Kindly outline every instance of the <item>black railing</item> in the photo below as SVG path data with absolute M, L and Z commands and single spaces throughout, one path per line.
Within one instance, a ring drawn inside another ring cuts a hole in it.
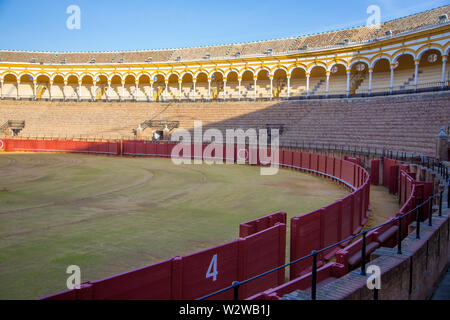
M 365 230 L 357 234 L 340 241 L 323 249 L 312 251 L 310 254 L 268 271 L 240 282 L 235 280 L 231 285 L 220 290 L 202 297 L 196 300 L 204 300 L 212 297 L 232 289 L 234 292 L 233 296 L 235 300 L 239 300 L 239 288 L 244 285 L 250 282 L 282 269 L 309 258 L 313 258 L 312 264 L 311 283 L 311 300 L 317 300 L 317 255 L 331 249 L 343 243 L 346 243 L 362 236 L 361 261 L 361 269 L 360 274 L 366 277 L 366 237 L 367 233 L 398 221 L 398 235 L 397 254 L 402 255 L 402 219 L 403 219 L 412 213 L 416 213 L 416 238 L 420 240 L 420 234 L 421 214 L 423 206 L 429 202 L 431 204 L 433 199 L 439 194 L 435 194 L 411 210 L 378 226 Z M 428 225 L 432 227 L 432 204 L 428 207 L 430 208 Z M 442 216 L 442 196 L 443 192 L 439 193 L 440 197 L 439 216 Z M 373 297 L 377 296 L 376 292 Z

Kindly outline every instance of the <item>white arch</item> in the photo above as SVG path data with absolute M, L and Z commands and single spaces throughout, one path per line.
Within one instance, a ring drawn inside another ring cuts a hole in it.
M 51 76 L 50 80 L 51 78 L 51 81 L 54 81 L 55 78 L 59 76 L 63 78 L 63 82 L 65 79 L 65 78 L 64 74 L 59 73 L 55 73 Z
M 77 78 L 77 82 L 81 81 L 80 80 L 79 75 L 77 74 L 67 74 L 64 79 L 65 82 L 69 80 L 68 79 L 72 76 L 73 76 Z
M 110 74 L 107 79 L 108 79 L 108 82 L 112 81 L 113 77 L 118 76 L 120 79 L 122 83 L 123 81 L 123 76 L 121 74 L 117 73 L 112 73 L 114 74 Z
M 317 67 L 322 68 L 326 73 L 327 69 L 326 65 L 322 64 L 313 64 L 315 65 L 311 65 L 308 69 L 307 73 L 311 73 L 312 70 Z
M 136 78 L 138 82 L 140 82 L 142 77 L 144 76 L 148 76 L 150 81 L 150 83 L 153 79 L 153 78 L 150 73 L 144 72 L 140 73 L 139 73 Z
M 404 52 L 400 52 L 393 57 L 392 62 L 395 63 L 396 63 L 399 58 L 404 55 L 410 55 L 415 61 L 416 57 L 412 52 L 406 51 Z
M 215 73 L 219 73 L 221 74 L 223 79 L 225 79 L 225 76 L 223 71 L 219 69 L 216 70 L 215 68 L 214 70 L 212 70 L 208 76 L 208 78 L 212 78 L 212 75 Z
M 384 59 L 388 61 L 390 65 L 391 64 L 392 64 L 391 58 L 389 56 L 385 55 L 381 55 L 374 60 L 372 62 L 369 67 L 370 68 L 374 68 L 377 62 L 380 60 Z
M 289 74 L 293 75 L 292 74 L 295 69 L 302 69 L 305 73 L 306 74 L 308 72 L 306 67 L 301 65 L 297 66 L 294 66 L 290 68 L 288 74 Z
M 256 77 L 257 76 L 258 76 L 260 72 L 264 70 L 268 72 L 269 77 L 274 75 L 272 74 L 271 70 L 267 67 L 262 67 L 260 68 L 255 70 Z
M 194 74 L 190 71 L 185 71 L 181 73 L 179 77 L 179 79 L 180 79 L 182 80 L 184 76 L 188 74 L 192 76 L 192 79 L 194 79 Z
M 239 70 L 235 69 L 230 69 L 227 71 L 226 72 L 224 76 L 224 78 L 227 78 L 229 74 L 233 72 L 237 74 L 239 78 Z
M 369 69 L 370 67 L 370 61 L 368 59 L 364 58 L 360 58 L 358 59 L 353 61 L 349 64 L 348 69 L 349 70 L 351 70 L 355 64 L 360 63 L 365 63 Z
M 418 61 L 419 60 L 422 58 L 423 54 L 427 52 L 427 51 L 434 50 L 439 51 L 442 57 L 443 53 L 444 54 L 441 48 L 435 46 L 432 46 L 424 48 L 423 47 L 422 51 L 420 51 L 417 57 Z
M 208 77 L 208 72 L 205 70 L 198 70 L 198 71 L 194 73 L 194 79 L 198 79 L 197 78 L 199 75 L 200 74 L 202 73 L 206 75 L 207 79 Z
M 251 73 L 254 78 L 255 76 L 255 71 L 252 69 L 249 68 L 241 70 L 240 74 L 239 72 L 239 77 L 242 77 L 244 73 L 248 71 L 249 72 Z
M 84 81 L 82 80 L 86 77 L 91 77 L 93 83 L 97 82 L 96 81 L 95 78 L 92 74 L 88 73 L 82 75 L 81 76 L 79 80 L 81 80 L 82 83 Z
M 4 80 L 7 75 L 12 75 L 16 77 L 16 81 L 20 80 L 19 79 L 19 76 L 15 73 L 11 71 L 9 71 L 5 73 L 1 76 L 1 80 Z
M 343 66 L 346 71 L 347 69 L 347 64 L 346 64 L 341 61 L 337 61 L 333 63 L 329 65 L 329 66 L 326 71 L 332 72 L 331 71 L 331 70 L 334 66 L 339 65 Z
M 275 75 L 276 71 L 281 70 L 285 71 L 287 77 L 288 73 L 289 75 L 288 69 L 284 66 L 279 66 L 275 67 L 272 71 L 273 71 L 273 75 Z

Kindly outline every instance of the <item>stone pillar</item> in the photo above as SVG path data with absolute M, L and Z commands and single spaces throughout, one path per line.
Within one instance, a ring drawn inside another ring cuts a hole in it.
M 347 70 L 347 79 L 346 92 L 346 96 L 349 97 L 350 93 L 350 82 L 351 70 Z
M 371 95 L 372 91 L 373 74 L 373 68 L 369 68 L 369 83 L 368 94 Z
M 238 79 L 238 99 L 240 102 L 241 98 L 241 89 L 242 79 L 240 76 Z
M 257 96 L 257 76 L 254 76 L 254 99 L 256 102 Z
M 309 97 L 309 93 L 310 81 L 310 73 L 306 73 L 306 96 Z
M 208 79 L 208 101 L 212 100 L 211 99 L 211 79 Z
M 165 87 L 163 96 L 163 100 L 166 101 L 168 100 L 169 90 L 169 82 L 167 79 L 165 82 Z
M 287 97 L 289 100 L 290 96 L 290 83 L 291 77 L 289 74 L 287 77 Z
M 68 86 L 68 80 L 64 80 L 63 82 L 63 86 L 62 90 L 63 98 L 64 102 L 66 100 L 65 89 L 66 86 Z
M 390 91 L 391 95 L 393 93 L 394 85 L 394 70 L 396 66 L 394 65 L 396 64 L 391 64 L 390 73 Z
M 110 96 L 111 82 L 112 81 L 108 80 L 108 87 L 106 93 L 106 98 L 108 102 L 110 100 L 109 96 L 110 98 L 109 94 Z
M 153 79 L 150 79 L 150 98 L 153 102 L 154 96 L 154 91 L 153 87 L 154 81 Z
M 226 99 L 226 90 L 227 86 L 226 88 L 227 82 L 227 80 L 223 80 L 224 85 L 223 92 L 223 96 L 225 102 Z
M 274 99 L 273 98 L 273 75 L 270 75 L 270 100 Z
M 329 89 L 329 82 L 331 73 L 330 71 L 326 71 L 326 96 L 328 99 Z
M 37 99 L 36 94 L 36 87 L 37 83 L 34 79 L 33 84 L 33 100 L 36 100 Z
M 444 55 L 442 57 L 442 81 L 441 79 L 442 83 L 441 86 L 443 89 L 445 85 L 446 75 L 446 69 L 447 57 L 448 56 Z
M 437 138 L 436 145 L 436 158 L 437 158 L 442 161 L 448 161 L 448 140 L 449 136 L 445 133 L 445 127 L 441 127 L 441 132 L 435 137 Z
M 195 77 L 193 80 L 193 101 L 197 100 L 196 99 L 196 83 L 197 79 Z
M 137 103 L 138 99 L 139 85 L 139 81 L 136 81 L 135 84 L 135 100 Z
M 4 81 L 2 78 L 0 81 L 1 86 L 0 89 L 0 99 L 3 99 L 3 91 Z
M 420 60 L 415 60 L 415 68 L 414 85 L 414 90 L 417 91 L 418 81 L 418 76 L 419 66 Z

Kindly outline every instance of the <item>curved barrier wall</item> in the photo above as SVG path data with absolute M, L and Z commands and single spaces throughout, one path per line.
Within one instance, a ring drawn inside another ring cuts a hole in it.
M 392 248 L 405 239 L 410 231 L 408 226 L 417 219 L 422 222 L 429 218 L 432 204 L 429 200 L 433 195 L 433 183 L 416 180 L 416 173 L 410 171 L 410 165 L 401 163 L 400 161 L 384 158 L 383 160 L 384 166 L 383 183 L 390 191 L 396 190 L 401 208 L 394 217 L 389 219 L 382 225 L 367 233 L 365 251 L 366 262 L 370 260 L 370 254 L 380 247 L 387 247 Z M 336 262 L 324 265 L 323 260 L 318 259 L 317 280 L 317 287 L 322 286 L 344 276 L 361 265 L 362 238 L 348 246 L 336 252 Z M 272 288 L 249 298 L 251 300 L 279 300 L 285 295 L 297 290 L 308 290 L 312 284 L 311 258 L 308 262 L 304 264 L 304 269 L 297 267 L 291 271 L 291 281 L 277 287 Z M 314 243 L 317 247 L 323 240 L 323 223 L 329 224 L 332 231 L 326 237 L 333 237 L 333 243 L 337 243 L 336 230 L 333 225 L 336 221 L 328 218 L 323 208 L 316 211 L 316 213 L 327 218 L 320 220 L 314 218 L 313 212 L 304 216 L 304 229 L 310 232 L 304 234 L 310 238 L 305 237 L 308 243 Z M 301 256 L 306 256 L 314 246 L 310 246 L 303 251 Z M 345 200 L 340 200 L 329 206 L 341 206 Z M 414 210 L 419 204 L 423 204 L 420 209 Z M 299 269 L 300 269 L 300 276 L 294 273 Z M 403 217 L 400 220 L 395 218 Z M 399 229 L 402 230 L 399 236 Z M 291 228 L 291 233 L 295 229 Z M 352 230 L 347 227 L 347 231 Z
M 272 215 L 244 223 L 240 225 L 240 239 L 209 249 L 181 257 L 175 257 L 169 260 L 97 281 L 84 283 L 80 289 L 65 291 L 42 299 L 196 299 L 229 286 L 234 280 L 243 281 L 284 264 L 286 251 L 286 213 L 279 212 Z M 318 210 L 291 219 L 291 248 L 290 257 L 292 261 L 311 253 L 312 250 L 319 250 L 359 232 L 367 220 L 369 207 L 370 177 L 367 171 L 358 164 L 360 160 L 356 158 L 349 161 L 327 156 L 289 150 L 279 150 L 279 166 L 327 177 L 351 189 L 352 193 L 344 198 Z M 141 141 L 91 142 L 63 140 L 27 140 L 5 139 L 5 151 L 44 152 L 65 152 L 118 155 L 169 157 L 175 144 L 159 144 Z M 284 284 L 285 271 L 281 269 L 242 286 L 238 297 L 242 299 Z M 303 275 L 312 267 L 309 259 L 292 265 L 290 270 L 291 280 Z M 256 148 L 235 146 L 233 160 L 248 160 L 248 155 L 258 153 Z M 322 265 L 337 252 L 333 249 L 320 256 L 318 264 Z M 232 299 L 232 291 L 227 291 L 212 297 L 216 299 Z M 200 145 L 192 145 L 190 158 L 196 158 L 195 148 Z M 340 265 L 332 269 L 343 270 L 344 266 Z M 228 156 L 225 149 L 223 160 Z M 179 157 L 187 157 L 181 153 Z

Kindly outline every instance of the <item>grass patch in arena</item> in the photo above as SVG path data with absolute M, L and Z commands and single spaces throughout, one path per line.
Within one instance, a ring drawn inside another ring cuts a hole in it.
M 0 191 L 0 243 L 0 299 L 32 299 L 65 290 L 67 266 L 74 264 L 81 267 L 82 281 L 92 281 L 140 267 L 179 255 L 184 255 L 237 239 L 240 223 L 280 211 L 288 212 L 288 219 L 327 205 L 349 193 L 347 189 L 322 177 L 283 169 L 275 176 L 260 176 L 259 167 L 231 165 L 189 165 L 175 166 L 169 159 L 113 157 L 70 154 L 0 154 Z

